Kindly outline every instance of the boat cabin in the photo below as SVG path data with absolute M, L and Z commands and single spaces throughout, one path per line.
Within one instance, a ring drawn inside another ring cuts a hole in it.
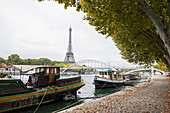
M 98 77 L 112 80 L 123 80 L 123 77 L 118 71 L 114 70 L 105 69 L 103 70 L 98 70 Z
M 47 67 L 39 67 L 35 68 L 35 73 L 34 73 L 29 77 L 27 85 L 29 86 L 29 85 L 31 86 L 32 84 L 34 88 L 44 87 L 50 85 L 55 85 L 55 82 L 57 78 L 60 78 L 60 67 L 51 67 L 45 66 Z
M 26 85 L 29 89 L 40 88 L 46 87 L 49 86 L 56 86 L 58 87 L 65 86 L 73 84 L 80 83 L 81 81 L 81 76 L 75 75 L 60 75 L 60 67 L 52 66 L 33 65 L 14 65 L 14 67 L 18 69 L 22 74 L 27 74 L 29 73 L 30 77 L 29 75 L 28 82 L 27 81 Z
M 64 75 L 60 76 L 60 67 L 39 67 L 35 68 L 35 73 L 31 75 L 29 79 L 28 80 L 27 87 L 32 88 L 39 88 L 48 86 L 52 86 L 53 85 L 58 87 L 65 86 L 77 83 L 80 83 L 81 81 L 81 76 L 75 75 Z M 30 87 L 31 86 L 33 87 Z

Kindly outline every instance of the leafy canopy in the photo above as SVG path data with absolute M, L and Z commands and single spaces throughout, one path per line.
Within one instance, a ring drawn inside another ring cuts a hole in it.
M 159 34 L 156 29 L 154 25 L 150 20 L 145 14 L 142 9 L 142 8 L 139 3 L 135 0 L 86 0 L 82 0 L 82 9 L 86 14 L 86 16 L 84 16 L 84 19 L 89 21 L 89 24 L 96 27 L 96 31 L 97 31 L 102 34 L 105 35 L 112 37 L 117 46 L 121 51 L 122 58 L 126 59 L 130 62 L 132 62 L 138 64 L 146 64 L 148 65 L 155 62 L 155 59 L 157 62 L 160 58 L 164 58 L 164 57 L 163 53 L 154 45 L 158 45 L 162 47 L 162 49 L 165 49 L 162 41 L 159 36 Z M 168 22 L 168 18 L 164 18 L 167 16 L 165 16 L 167 12 L 167 4 L 166 2 L 162 2 L 155 0 L 150 1 L 148 0 L 148 4 L 153 8 L 157 15 L 159 15 L 162 20 L 167 26 Z

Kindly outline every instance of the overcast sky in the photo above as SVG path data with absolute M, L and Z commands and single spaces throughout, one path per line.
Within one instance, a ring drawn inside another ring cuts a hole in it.
M 72 30 L 72 37 L 73 51 L 76 62 L 77 61 L 85 59 L 92 59 L 101 61 L 107 63 L 109 63 L 114 66 L 124 67 L 130 66 L 134 66 L 121 58 L 120 51 L 116 47 L 114 43 L 111 38 L 105 39 L 105 36 L 100 34 L 95 31 L 95 27 L 89 26 L 88 21 L 82 20 L 83 13 L 75 11 L 75 8 L 69 8 L 65 10 L 63 5 L 60 5 L 56 2 L 49 1 L 43 2 L 39 2 L 36 0 L 1 0 L 0 3 L 0 57 L 7 59 L 8 56 L 12 54 L 19 54 L 21 59 L 30 58 L 47 58 L 58 61 L 63 61 L 68 48 L 69 28 L 71 24 Z

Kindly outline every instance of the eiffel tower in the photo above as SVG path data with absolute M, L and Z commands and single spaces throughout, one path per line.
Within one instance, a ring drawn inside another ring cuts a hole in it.
M 74 55 L 73 52 L 72 47 L 71 36 L 72 28 L 70 26 L 69 31 L 69 43 L 68 48 L 64 61 L 65 63 L 69 63 L 70 64 L 75 63 Z

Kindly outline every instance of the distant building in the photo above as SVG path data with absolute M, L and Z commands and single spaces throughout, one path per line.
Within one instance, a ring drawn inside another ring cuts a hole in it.
M 69 41 L 68 48 L 64 61 L 66 63 L 71 63 L 69 64 L 75 63 L 74 54 L 73 53 L 72 46 L 71 35 L 72 29 L 70 26 L 69 31 Z

